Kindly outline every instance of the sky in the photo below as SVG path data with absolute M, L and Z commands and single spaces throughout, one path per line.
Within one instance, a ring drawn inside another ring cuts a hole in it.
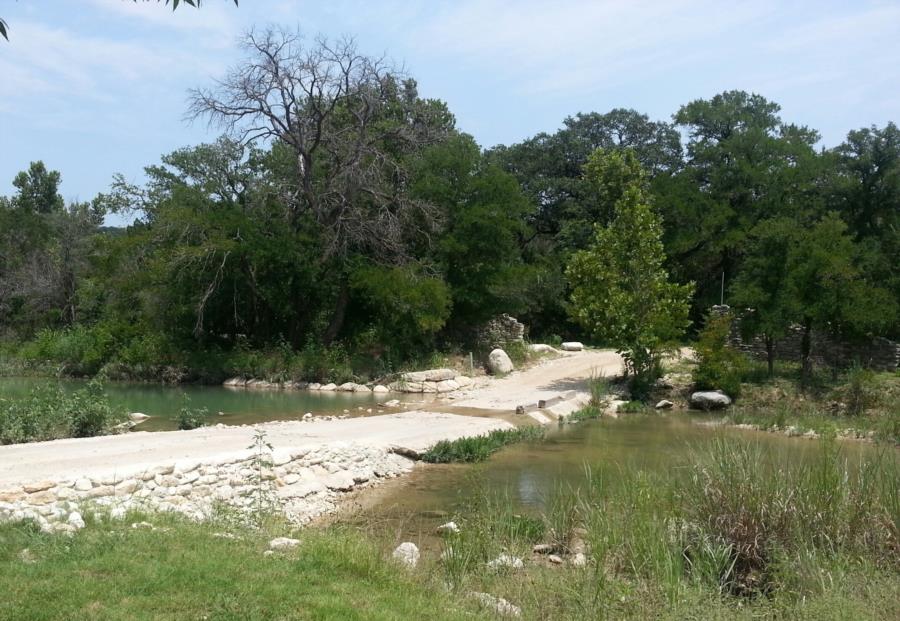
M 668 119 L 683 104 L 733 88 L 756 92 L 782 105 L 782 119 L 818 129 L 826 148 L 840 143 L 850 129 L 900 120 L 900 1 L 690 0 L 509 0 L 329 0 L 240 0 L 238 8 L 229 0 L 205 0 L 199 11 L 183 4 L 175 13 L 161 3 L 124 0 L 0 0 L 0 15 L 9 25 L 10 42 L 0 41 L 0 195 L 13 194 L 13 176 L 37 159 L 62 173 L 62 195 L 68 200 L 88 200 L 108 188 L 115 172 L 134 182 L 143 181 L 143 168 L 175 149 L 216 139 L 219 130 L 184 120 L 188 88 L 211 85 L 241 59 L 235 41 L 247 28 L 277 25 L 299 29 L 306 37 L 354 35 L 362 52 L 372 55 L 386 54 L 418 80 L 420 95 L 447 101 L 460 129 L 471 134 L 483 147 L 518 142 L 539 132 L 554 132 L 570 114 L 631 107 L 656 119 Z

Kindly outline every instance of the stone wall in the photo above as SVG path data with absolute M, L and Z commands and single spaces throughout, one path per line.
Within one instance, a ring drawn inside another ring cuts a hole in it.
M 240 512 L 249 512 L 260 495 L 293 522 L 303 524 L 318 516 L 334 511 L 341 496 L 355 489 L 369 485 L 383 478 L 398 476 L 411 470 L 415 461 L 392 452 L 386 447 L 341 443 L 332 443 L 287 450 L 276 450 L 262 456 L 270 465 L 263 469 L 260 483 L 258 455 L 249 451 L 207 462 L 185 461 L 148 468 L 128 475 L 114 474 L 35 482 L 0 491 L 0 522 L 33 519 L 44 531 L 73 532 L 84 526 L 83 515 L 93 512 L 119 519 L 129 510 L 174 511 L 198 520 L 210 517 L 218 506 L 230 507 Z
M 502 314 L 488 322 L 478 331 L 477 340 L 480 345 L 488 350 L 496 348 L 502 348 L 508 344 L 514 342 L 523 343 L 526 329 L 524 324 L 520 323 L 517 319 L 506 314 Z
M 814 330 L 811 335 L 811 357 L 816 365 L 846 367 L 857 361 L 868 368 L 883 371 L 894 371 L 900 368 L 900 344 L 880 337 L 868 339 L 860 342 L 840 341 L 829 335 Z M 785 337 L 777 341 L 775 348 L 776 360 L 801 362 L 803 327 L 798 325 L 792 325 Z M 767 355 L 764 339 L 758 336 L 746 342 L 741 336 L 739 318 L 733 323 L 730 337 L 732 346 L 759 360 L 766 360 Z M 711 313 L 720 314 L 731 311 L 729 306 L 712 306 Z

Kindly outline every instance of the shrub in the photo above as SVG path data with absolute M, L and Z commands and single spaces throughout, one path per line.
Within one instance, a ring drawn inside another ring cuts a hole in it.
M 875 373 L 855 363 L 847 372 L 847 382 L 845 387 L 839 391 L 839 395 L 847 406 L 847 413 L 851 415 L 860 415 L 870 408 L 877 404 L 878 400 L 875 383 Z
M 697 389 L 722 390 L 733 398 L 737 398 L 741 390 L 741 379 L 748 372 L 749 364 L 743 354 L 728 345 L 728 339 L 731 329 L 733 318 L 730 314 L 708 316 L 705 327 L 701 332 L 696 347 L 697 363 L 692 376 Z
M 113 409 L 110 405 L 100 383 L 95 381 L 89 383 L 85 388 L 66 395 L 57 385 L 36 389 L 27 398 L 16 400 L 0 400 L 0 443 L 5 444 L 40 441 L 71 437 L 87 437 L 111 433 L 116 425 L 126 420 L 125 412 Z
M 185 406 L 180 409 L 177 420 L 179 430 L 191 430 L 206 426 L 206 421 L 209 414 L 208 408 L 192 408 Z

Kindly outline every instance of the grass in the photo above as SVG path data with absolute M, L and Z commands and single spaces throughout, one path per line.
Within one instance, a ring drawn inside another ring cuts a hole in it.
M 535 441 L 543 438 L 544 428 L 533 426 L 511 429 L 495 430 L 484 435 L 465 437 L 452 441 L 442 441 L 437 443 L 422 455 L 422 460 L 431 463 L 470 463 L 484 461 L 491 455 L 505 446 L 524 441 Z
M 687 450 L 673 467 L 662 471 L 587 468 L 583 487 L 558 489 L 545 499 L 540 513 L 523 515 L 503 496 L 483 497 L 473 492 L 474 500 L 455 518 L 461 531 L 444 539 L 441 558 L 427 559 L 436 580 L 450 584 L 454 592 L 483 591 L 499 595 L 522 607 L 525 619 L 894 619 L 900 617 L 900 464 L 893 453 L 872 454 L 858 462 L 845 457 L 832 441 L 802 458 L 787 458 L 762 446 L 720 438 L 708 448 Z M 552 565 L 530 552 L 534 543 L 549 543 L 562 554 L 573 552 L 580 537 L 587 543 L 589 562 L 584 568 Z M 504 553 L 524 558 L 525 570 L 496 572 L 486 568 L 486 562 Z
M 195 619 L 222 621 L 326 619 L 344 620 L 417 618 L 443 620 L 472 619 L 477 611 L 469 601 L 451 596 L 390 561 L 388 551 L 351 530 L 303 530 L 301 546 L 293 550 L 264 557 L 268 539 L 286 532 L 245 532 L 233 539 L 218 536 L 216 524 L 197 524 L 171 517 L 133 515 L 125 523 L 92 522 L 74 537 L 42 534 L 29 525 L 0 526 L 0 618 L 21 621 L 67 621 L 72 619 L 148 621 Z M 152 521 L 158 530 L 131 529 L 127 523 L 141 519 Z

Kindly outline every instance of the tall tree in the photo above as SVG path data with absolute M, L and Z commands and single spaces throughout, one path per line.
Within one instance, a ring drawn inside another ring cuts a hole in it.
M 596 337 L 617 347 L 624 357 L 627 370 L 632 377 L 632 391 L 638 399 L 645 396 L 659 371 L 661 353 L 683 335 L 688 323 L 687 316 L 692 286 L 671 283 L 663 266 L 665 259 L 662 241 L 662 222 L 647 200 L 640 165 L 632 151 L 608 152 L 597 150 L 585 165 L 585 176 L 596 187 L 611 196 L 617 196 L 613 218 L 607 226 L 597 226 L 593 243 L 589 249 L 575 253 L 567 269 L 567 275 L 572 284 L 571 311 L 575 319 Z
M 717 303 L 723 274 L 729 280 L 737 274 L 749 233 L 758 222 L 773 217 L 806 214 L 813 220 L 821 202 L 820 192 L 821 160 L 813 147 L 819 135 L 808 128 L 784 123 L 778 115 L 780 107 L 761 96 L 740 91 L 727 91 L 707 100 L 696 100 L 682 107 L 674 116 L 675 122 L 689 132 L 688 161 L 683 171 L 657 188 L 661 210 L 666 221 L 666 244 L 673 262 L 680 266 L 678 277 L 697 281 L 696 313 L 702 313 L 711 303 Z
M 439 211 L 427 203 L 409 198 L 407 159 L 422 148 L 444 139 L 453 129 L 453 118 L 441 102 L 420 99 L 414 80 L 404 79 L 385 59 L 362 55 L 351 38 L 332 42 L 321 38 L 309 46 L 298 34 L 270 29 L 260 32 L 249 32 L 241 43 L 248 57 L 212 89 L 196 89 L 191 95 L 191 113 L 225 127 L 242 142 L 274 141 L 285 148 L 293 161 L 292 174 L 285 182 L 283 201 L 287 207 L 289 220 L 296 229 L 308 215 L 321 227 L 325 242 L 325 259 L 339 261 L 358 253 L 389 265 L 407 260 L 410 240 L 428 236 L 437 230 Z M 349 275 L 344 272 L 325 340 L 330 342 L 340 331 L 349 301 Z

